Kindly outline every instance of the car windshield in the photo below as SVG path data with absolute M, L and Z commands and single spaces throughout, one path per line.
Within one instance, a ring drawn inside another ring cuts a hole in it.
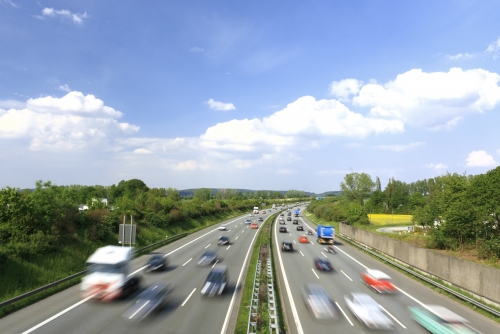
M 208 275 L 207 280 L 209 282 L 219 282 L 223 281 L 225 276 L 223 271 L 216 271 L 216 272 L 212 272 Z
M 202 255 L 202 257 L 209 257 L 214 256 L 215 252 L 211 251 L 205 251 Z
M 89 273 L 123 273 L 125 267 L 121 264 L 99 264 L 87 263 Z
M 222 236 L 218 239 L 221 241 L 227 241 L 228 239 L 228 237 L 224 236 Z

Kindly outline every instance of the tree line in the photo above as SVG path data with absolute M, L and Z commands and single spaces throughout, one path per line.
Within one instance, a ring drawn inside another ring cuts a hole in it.
M 479 257 L 486 258 L 495 257 L 500 258 L 500 166 L 484 174 L 472 175 L 448 174 L 408 183 L 391 178 L 383 191 L 379 178 L 372 179 L 367 173 L 348 173 L 340 185 L 343 194 L 335 198 L 328 198 L 322 201 L 313 201 L 309 208 L 315 214 L 327 220 L 338 221 L 346 221 L 351 224 L 369 224 L 367 214 L 372 213 L 411 214 L 413 222 L 417 225 L 430 228 L 426 246 L 432 248 L 462 250 L 466 247 L 476 248 Z
M 294 199 L 297 191 L 290 191 L 285 196 L 280 192 L 265 191 L 245 194 L 230 189 L 220 190 L 213 194 L 210 189 L 197 189 L 191 199 L 183 199 L 176 188 L 149 188 L 141 179 L 121 180 L 118 185 L 104 186 L 83 186 L 79 185 L 57 186 L 50 182 L 37 181 L 34 189 L 19 189 L 7 187 L 0 190 L 0 268 L 9 256 L 28 260 L 34 255 L 59 250 L 63 244 L 79 240 L 94 242 L 104 242 L 117 233 L 124 216 L 133 217 L 134 221 L 159 228 L 166 228 L 173 224 L 182 225 L 183 221 L 233 210 L 250 210 L 255 206 L 260 206 L 264 199 L 286 200 L 289 196 Z M 88 209 L 83 211 L 78 208 L 83 203 Z M 101 200 L 107 198 L 107 203 Z

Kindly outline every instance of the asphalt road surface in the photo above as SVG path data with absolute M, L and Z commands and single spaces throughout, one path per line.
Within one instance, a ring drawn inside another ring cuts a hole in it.
M 81 300 L 79 285 L 70 288 L 0 319 L 0 333 L 121 333 L 233 333 L 241 294 L 241 285 L 244 281 L 251 248 L 258 230 L 249 228 L 244 222 L 247 218 L 257 222 L 260 214 L 250 218 L 248 214 L 222 223 L 227 225 L 227 231 L 219 231 L 217 225 L 207 228 L 136 259 L 132 262 L 132 270 L 141 271 L 151 254 L 167 254 L 170 266 L 163 272 L 144 273 L 141 288 L 160 281 L 170 282 L 173 288 L 170 298 L 162 309 L 138 324 L 132 324 L 123 318 L 123 314 L 133 303 L 140 290 L 123 300 L 116 300 L 108 303 Z M 227 293 L 218 298 L 203 297 L 200 292 L 202 285 L 212 266 L 202 267 L 197 266 L 197 260 L 206 249 L 212 249 L 218 252 L 218 265 L 228 266 L 229 286 Z M 220 235 L 227 235 L 230 239 L 230 246 L 217 246 L 217 240 Z M 273 213 L 269 212 L 261 217 L 269 217 Z M 258 221 L 259 228 L 263 223 Z
M 429 333 L 411 318 L 407 310 L 407 306 L 418 306 L 422 303 L 428 305 L 441 305 L 470 321 L 470 325 L 484 334 L 491 333 L 500 333 L 500 326 L 491 320 L 432 290 L 371 257 L 337 238 L 335 246 L 336 254 L 327 253 L 324 249 L 327 245 L 321 245 L 316 242 L 316 234 L 309 236 L 309 243 L 299 243 L 299 236 L 305 233 L 310 227 L 314 232 L 316 226 L 303 217 L 298 217 L 299 224 L 303 225 L 305 232 L 295 230 L 297 225 L 287 221 L 285 225 L 281 225 L 276 222 L 273 228 L 273 246 L 275 250 L 275 263 L 281 287 L 281 293 L 285 301 L 284 307 L 288 321 L 290 333 L 358 333 L 373 332 L 359 322 L 347 306 L 343 296 L 352 292 L 363 292 L 375 299 L 391 316 L 396 329 L 393 333 Z M 322 285 L 342 310 L 341 318 L 333 323 L 323 323 L 316 320 L 309 314 L 301 295 L 301 288 L 307 283 L 313 283 Z M 393 295 L 379 294 L 366 286 L 360 279 L 360 274 L 369 268 L 380 270 L 389 275 L 400 292 Z M 322 272 L 316 269 L 313 262 L 314 257 L 327 257 L 335 269 L 334 273 Z M 281 251 L 280 247 L 283 240 L 294 241 L 295 252 L 291 253 Z M 289 233 L 278 233 L 279 226 L 287 226 Z

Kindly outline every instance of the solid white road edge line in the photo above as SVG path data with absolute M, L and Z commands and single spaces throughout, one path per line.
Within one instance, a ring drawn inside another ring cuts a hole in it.
M 294 320 L 297 328 L 298 334 L 304 334 L 301 324 L 297 310 L 295 306 L 295 305 L 289 284 L 287 278 L 284 267 L 281 255 L 279 251 L 277 252 L 280 264 L 280 268 L 282 273 L 284 282 L 285 282 L 285 286 L 290 303 Z M 276 245 L 278 245 L 277 232 L 275 229 L 275 241 Z
M 315 272 L 313 268 L 311 268 L 312 271 L 317 278 L 318 280 L 319 278 L 319 277 Z
M 351 281 L 353 281 L 346 273 L 341 270 L 339 271 L 341 272 Z
M 223 326 L 221 330 L 221 334 L 225 334 L 226 332 L 232 310 L 238 289 L 242 276 L 244 270 L 249 257 L 250 252 L 253 248 L 253 246 L 255 239 L 258 234 L 258 233 L 255 233 L 253 237 L 251 242 L 250 247 L 249 247 L 238 278 L 235 291 L 234 292 L 224 321 Z M 257 232 L 260 230 L 261 225 L 258 230 Z
M 190 298 L 196 290 L 196 288 L 194 288 L 193 291 L 192 291 L 181 305 L 181 307 L 185 305 Z
M 392 318 L 401 326 L 406 329 L 406 327 L 400 322 L 390 313 L 384 308 L 379 304 L 379 307 L 385 312 Z
M 182 266 L 184 266 L 192 260 L 192 258 L 189 259 L 189 260 L 185 262 Z
M 53 316 L 37 325 L 33 327 L 22 333 L 22 334 L 26 334 L 30 333 L 46 324 L 64 314 L 95 296 L 95 294 L 94 294 L 69 307 Z
M 206 249 L 210 246 L 212 245 L 210 244 L 206 246 L 205 249 Z
M 335 302 L 335 303 L 339 308 L 344 316 L 349 322 L 351 326 L 355 326 L 354 325 L 343 310 L 338 303 L 339 302 Z

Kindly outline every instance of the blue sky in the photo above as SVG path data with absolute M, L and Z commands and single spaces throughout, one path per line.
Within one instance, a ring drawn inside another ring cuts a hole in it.
M 56 184 L 115 184 L 123 179 L 140 178 L 151 187 L 195 188 L 199 187 L 285 190 L 294 189 L 317 192 L 337 190 L 346 172 L 363 172 L 379 177 L 384 185 L 390 177 L 409 182 L 450 172 L 478 174 L 498 166 L 500 147 L 498 131 L 500 95 L 500 1 L 287 1 L 182 1 L 38 1 L 0 0 L 0 187 L 33 187 L 36 180 L 49 180 Z

